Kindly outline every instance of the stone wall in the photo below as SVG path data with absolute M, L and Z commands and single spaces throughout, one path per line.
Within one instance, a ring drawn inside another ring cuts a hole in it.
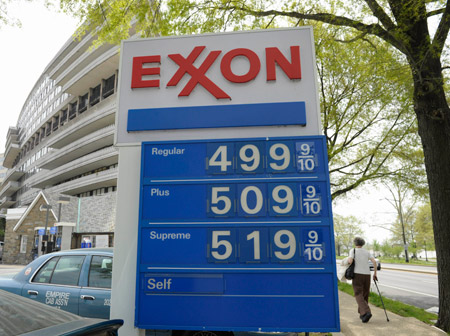
M 18 264 L 25 265 L 32 261 L 33 257 L 32 250 L 34 246 L 35 227 L 45 227 L 47 211 L 40 211 L 40 206 L 46 203 L 43 197 L 40 197 L 31 209 L 16 232 L 12 231 L 20 219 L 6 220 L 5 243 L 3 253 L 3 264 Z M 52 213 L 50 211 L 49 214 L 48 227 L 53 226 L 56 221 Z M 20 248 L 22 237 L 26 237 L 26 244 L 22 253 Z
M 112 192 L 100 196 L 84 197 L 80 199 L 80 218 L 78 232 L 114 232 L 116 211 L 116 200 L 117 192 Z

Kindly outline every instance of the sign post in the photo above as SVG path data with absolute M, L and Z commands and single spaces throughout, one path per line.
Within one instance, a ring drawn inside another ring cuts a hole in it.
M 302 28 L 145 40 L 125 41 L 122 46 L 116 143 L 120 148 L 119 195 L 117 231 L 123 232 L 123 225 L 129 226 L 128 235 L 116 235 L 112 303 L 112 317 L 123 317 L 125 310 L 135 308 L 134 327 L 124 325 L 137 334 L 143 329 L 239 331 L 304 331 L 339 332 L 338 300 L 330 190 L 325 138 L 320 135 L 320 119 L 317 101 L 312 34 L 311 28 Z M 135 257 L 134 300 L 117 306 L 123 288 L 131 283 L 123 274 L 131 269 L 117 253 L 126 251 Z M 137 176 L 122 169 L 121 152 L 136 158 L 133 162 L 125 162 L 124 167 L 139 166 L 141 171 Z M 121 222 L 128 211 L 136 221 Z M 130 193 L 128 198 L 121 190 L 121 184 Z M 125 186 L 131 184 L 139 187 L 135 191 Z

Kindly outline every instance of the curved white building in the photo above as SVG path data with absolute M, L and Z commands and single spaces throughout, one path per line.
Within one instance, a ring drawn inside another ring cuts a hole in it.
M 108 234 L 111 245 L 114 221 L 118 163 L 118 152 L 113 146 L 117 88 L 117 72 L 119 61 L 118 46 L 105 45 L 95 49 L 91 48 L 93 36 L 89 35 L 78 41 L 71 39 L 66 43 L 45 69 L 26 99 L 15 126 L 9 128 L 4 154 L 3 166 L 9 169 L 0 185 L 0 211 L 7 217 L 7 227 L 5 241 L 5 254 L 8 249 L 8 241 L 15 235 L 24 236 L 20 226 L 28 220 L 23 217 L 31 212 L 29 208 L 41 194 L 52 207 L 53 222 L 71 222 L 74 237 L 71 246 L 78 246 L 83 234 L 101 235 Z M 26 254 L 34 247 L 39 235 L 35 234 L 27 239 Z M 60 196 L 70 196 L 70 204 L 61 206 L 57 202 Z M 34 232 L 44 225 L 39 223 L 34 225 Z M 29 237 L 33 232 L 25 232 Z M 15 223 L 9 224 L 8 218 Z

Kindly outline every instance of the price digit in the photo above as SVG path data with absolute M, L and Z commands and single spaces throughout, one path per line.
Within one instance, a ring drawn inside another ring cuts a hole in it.
M 292 210 L 294 206 L 294 194 L 292 190 L 289 186 L 285 185 L 277 185 L 272 191 L 272 200 L 278 205 L 273 205 L 272 208 L 275 213 L 280 215 L 289 214 Z M 279 205 L 284 205 L 283 207 Z
M 275 251 L 274 254 L 279 260 L 287 261 L 291 259 L 295 256 L 296 252 L 296 239 L 294 233 L 288 230 L 280 230 L 275 233 L 274 238 L 274 243 L 277 248 L 282 249 L 287 251 L 284 254 L 283 251 Z M 286 238 L 287 236 L 287 241 L 283 242 Z
M 259 166 L 261 161 L 261 156 L 259 150 L 257 146 L 250 144 L 248 144 L 244 146 L 239 150 L 239 159 L 246 163 L 241 163 L 240 166 L 243 171 L 248 172 L 252 172 L 256 170 Z M 250 151 L 250 155 L 248 155 L 249 153 Z M 250 165 L 247 163 L 251 163 Z
M 210 233 L 210 242 L 209 240 L 211 250 L 210 253 L 210 261 L 214 262 L 217 261 L 221 262 L 226 261 L 235 261 L 235 251 L 233 247 L 235 240 L 235 230 L 211 230 Z
M 219 173 L 223 174 L 231 172 L 232 168 L 232 157 L 230 158 L 228 157 L 230 154 L 233 155 L 232 149 L 232 145 L 219 145 L 216 149 L 216 145 L 210 144 L 207 148 L 208 153 L 214 151 L 208 160 L 208 164 L 207 168 L 210 173 Z
M 234 208 L 234 186 L 215 186 L 210 188 L 210 199 L 209 214 L 213 216 L 229 216 L 233 215 L 235 211 Z
M 247 235 L 247 241 L 253 240 L 253 251 L 254 251 L 253 255 L 253 259 L 256 260 L 260 260 L 261 258 L 261 254 L 260 249 L 261 251 L 260 240 L 260 232 L 258 231 L 253 231 L 253 232 Z
M 289 166 L 290 162 L 290 152 L 289 148 L 286 144 L 280 143 L 276 143 L 271 146 L 269 152 L 270 158 L 278 162 L 271 162 L 269 165 L 273 170 L 278 171 L 286 170 Z
M 264 200 L 263 191 L 259 187 L 255 186 L 244 186 L 240 192 L 240 207 L 242 211 L 240 215 L 246 216 L 248 215 L 257 216 L 265 214 L 264 204 Z

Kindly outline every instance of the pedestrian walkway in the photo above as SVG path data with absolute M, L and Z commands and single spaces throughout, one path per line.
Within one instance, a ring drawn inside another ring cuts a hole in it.
M 385 313 L 383 309 L 369 304 L 373 315 L 368 323 L 362 323 L 357 312 L 357 305 L 354 297 L 339 290 L 339 305 L 340 313 L 341 333 L 333 334 L 334 335 L 357 336 L 377 336 L 390 335 L 395 336 L 424 336 L 440 336 L 447 335 L 445 332 L 437 328 L 426 324 L 412 317 L 403 317 L 387 311 L 389 322 L 387 322 Z

